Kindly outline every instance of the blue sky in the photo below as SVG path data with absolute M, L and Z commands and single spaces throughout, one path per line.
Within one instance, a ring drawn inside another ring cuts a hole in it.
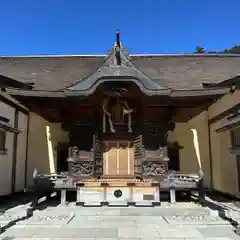
M 186 53 L 193 52 L 196 45 L 201 45 L 210 50 L 221 50 L 240 43 L 240 0 L 200 0 L 202 1 L 191 0 L 123 0 L 114 1 L 106 0 L 0 0 L 1 15 L 0 34 L 0 55 L 27 55 L 50 54 L 105 54 L 112 45 L 115 38 L 115 29 L 120 27 L 121 33 L 121 40 L 130 53 Z

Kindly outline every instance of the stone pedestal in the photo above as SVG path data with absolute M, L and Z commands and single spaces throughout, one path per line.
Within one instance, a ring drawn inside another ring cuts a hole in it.
M 160 199 L 159 186 L 153 186 L 147 182 L 147 184 L 141 183 L 142 186 L 136 184 L 133 186 L 129 186 L 125 183 L 120 183 L 113 185 L 115 186 L 111 186 L 111 184 L 105 183 L 107 184 L 100 183 L 102 184 L 91 184 L 92 186 L 85 185 L 85 186 L 81 185 L 77 186 L 77 205 L 88 206 L 101 206 L 105 205 L 114 206 L 127 206 L 131 205 L 140 206 L 144 205 L 145 206 L 149 206 L 160 205 Z

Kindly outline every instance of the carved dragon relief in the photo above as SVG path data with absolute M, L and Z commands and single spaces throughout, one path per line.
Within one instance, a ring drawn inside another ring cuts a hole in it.
M 72 167 L 72 171 L 73 175 L 78 176 L 89 176 L 93 174 L 94 166 L 93 168 L 94 164 L 91 160 L 91 162 L 77 162 L 73 163 Z
M 79 148 L 75 146 L 70 148 L 69 149 L 69 161 L 68 159 L 69 165 L 69 171 L 75 176 L 89 176 L 93 174 L 94 172 L 94 167 L 93 154 L 92 149 L 89 153 L 89 151 L 82 151 L 78 149 Z
M 145 160 L 142 165 L 142 171 L 144 176 L 154 176 L 166 174 L 168 170 L 167 163 L 169 159 L 168 159 L 167 155 L 167 151 L 166 147 L 159 147 L 158 150 L 152 150 L 154 151 L 149 150 L 145 150 Z
M 143 163 L 142 167 L 143 171 L 143 176 L 153 176 L 162 175 L 166 173 L 165 163 L 164 165 L 164 163 L 160 163 L 149 161 L 144 163 Z

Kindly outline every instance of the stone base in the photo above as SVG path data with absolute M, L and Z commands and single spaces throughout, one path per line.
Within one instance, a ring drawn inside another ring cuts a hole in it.
M 160 205 L 160 195 L 158 187 L 77 187 L 77 200 L 76 204 L 83 206 L 105 206 L 103 205 L 110 206 L 151 206 Z

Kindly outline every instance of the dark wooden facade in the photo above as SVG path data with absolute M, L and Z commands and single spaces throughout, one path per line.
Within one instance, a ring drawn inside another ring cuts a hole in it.
M 191 90 L 183 89 L 174 90 L 157 81 L 135 67 L 125 49 L 121 44 L 119 38 L 119 32 L 117 32 L 115 44 L 106 58 L 101 67 L 84 78 L 72 85 L 56 91 L 13 90 L 9 88 L 9 92 L 32 111 L 52 122 L 62 123 L 62 128 L 69 132 L 69 144 L 63 148 L 69 148 L 68 165 L 69 174 L 77 179 L 114 177 L 123 178 L 153 178 L 159 180 L 168 172 L 168 149 L 167 134 L 173 130 L 176 122 L 185 122 L 201 112 L 222 95 L 229 92 L 230 86 L 207 85 L 202 89 Z

